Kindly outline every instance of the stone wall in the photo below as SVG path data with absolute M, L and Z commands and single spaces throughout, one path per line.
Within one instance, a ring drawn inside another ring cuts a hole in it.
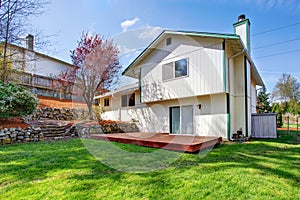
M 93 134 L 100 134 L 119 133 L 124 133 L 135 132 L 139 132 L 139 130 L 136 124 L 132 122 L 130 123 L 125 123 L 117 122 L 108 124 L 94 125 L 86 125 L 86 123 L 82 122 L 83 123 L 78 123 L 73 126 L 72 129 L 72 133 L 79 136 L 80 137 L 88 137 L 88 135 Z
M 36 120 L 66 120 L 83 119 L 87 118 L 88 114 L 88 113 L 87 109 L 82 109 L 84 108 L 78 109 L 74 109 L 64 108 L 58 109 L 60 108 L 52 108 L 46 107 L 44 108 L 40 108 L 35 111 L 35 113 L 25 118 L 25 121 Z
M 22 118 L 28 125 L 29 123 L 29 128 L 25 129 L 19 128 L 5 128 L 0 131 L 0 144 L 7 144 L 19 142 L 35 142 L 40 141 L 44 139 L 50 139 L 70 137 L 78 136 L 81 137 L 86 137 L 91 134 L 123 133 L 126 132 L 139 132 L 138 126 L 134 123 L 114 122 L 104 123 L 100 125 L 96 122 L 90 123 L 90 121 L 83 121 L 76 124 L 72 126 L 72 123 L 68 120 L 80 119 L 84 119 L 88 114 L 86 109 L 72 109 L 64 108 L 62 109 L 45 107 L 47 108 L 43 108 L 37 109 L 33 115 Z
M 31 129 L 13 128 L 5 128 L 1 130 L 0 131 L 0 144 L 7 144 L 14 143 L 19 142 L 17 143 L 23 142 L 27 142 L 31 141 L 36 142 L 42 140 L 43 140 L 44 136 L 40 131 Z

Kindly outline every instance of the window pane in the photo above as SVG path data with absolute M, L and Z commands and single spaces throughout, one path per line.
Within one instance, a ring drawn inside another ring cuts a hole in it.
M 127 95 L 122 95 L 122 99 L 120 100 L 122 100 L 121 105 L 122 107 L 126 107 L 127 105 Z
M 107 106 L 105 107 L 109 106 L 109 98 L 105 98 L 107 99 L 104 99 L 104 106 Z
M 186 76 L 187 74 L 187 59 L 182 59 L 175 62 L 175 78 L 183 76 Z
M 162 66 L 162 70 L 163 80 L 166 80 L 173 79 L 173 75 L 174 73 L 173 68 L 173 64 L 172 62 L 167 64 L 166 64 Z
M 135 106 L 135 93 L 134 93 L 130 95 L 128 95 L 129 99 L 129 104 L 127 105 L 131 106 Z

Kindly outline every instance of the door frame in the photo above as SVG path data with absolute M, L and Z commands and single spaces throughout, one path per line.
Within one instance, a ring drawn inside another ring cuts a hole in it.
M 194 109 L 194 105 L 178 105 L 174 106 L 169 106 L 169 134 L 171 135 L 187 135 L 187 136 L 189 135 L 194 136 L 195 134 L 195 126 L 194 111 L 195 113 Z M 192 126 L 193 133 L 191 134 L 182 134 L 182 107 L 192 107 L 192 125 L 193 127 Z M 172 119 L 171 108 L 178 108 L 179 106 L 180 117 L 179 128 L 179 132 L 178 134 L 176 133 L 171 133 L 172 131 Z

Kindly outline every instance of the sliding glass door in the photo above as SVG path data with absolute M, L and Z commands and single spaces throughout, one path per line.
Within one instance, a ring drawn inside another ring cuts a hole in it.
M 185 106 L 179 107 L 181 106 L 177 106 L 175 107 L 170 107 L 170 133 L 175 134 L 193 134 L 193 106 Z

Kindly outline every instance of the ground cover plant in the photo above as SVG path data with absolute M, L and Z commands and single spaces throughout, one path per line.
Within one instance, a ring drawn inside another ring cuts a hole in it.
M 176 161 L 160 170 L 142 173 L 133 173 L 115 170 L 105 165 L 92 155 L 88 151 L 80 139 L 53 141 L 48 141 L 37 143 L 17 144 L 4 146 L 0 146 L 0 199 L 133 199 L 256 199 L 300 199 L 300 137 L 292 130 L 290 134 L 280 130 L 278 139 L 262 140 L 256 140 L 245 143 L 223 143 L 203 157 L 196 154 L 187 154 L 177 152 L 180 156 Z M 155 149 L 126 144 L 117 144 L 115 145 L 129 152 L 153 152 Z M 96 141 L 92 141 L 107 144 L 107 141 Z

